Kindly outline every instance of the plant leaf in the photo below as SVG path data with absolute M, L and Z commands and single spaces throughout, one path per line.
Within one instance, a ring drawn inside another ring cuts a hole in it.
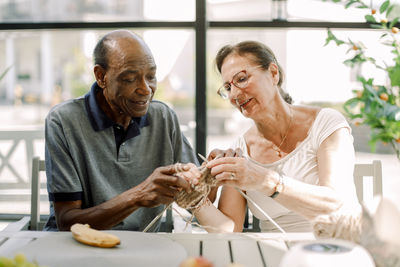
M 374 153 L 376 150 L 376 142 L 378 141 L 376 136 L 376 138 L 372 138 L 372 136 L 368 143 L 370 147 L 372 153 Z
M 384 116 L 389 120 L 396 121 L 396 117 L 397 115 L 400 111 L 400 107 L 395 106 L 395 105 L 388 104 L 384 106 Z
M 330 41 L 334 41 L 335 42 L 337 46 L 341 46 L 340 45 L 345 43 L 345 42 L 339 39 L 334 35 L 330 29 L 328 29 L 327 34 L 328 32 L 328 37 L 326 38 L 324 46 L 326 46 Z
M 391 6 L 387 9 L 386 16 L 390 16 L 389 15 L 395 6 L 396 5 L 389 5 Z
M 389 28 L 390 28 L 394 27 L 397 23 L 400 17 L 397 17 L 393 19 L 390 24 Z
M 376 22 L 375 17 L 369 14 L 364 16 L 366 17 L 365 18 L 367 22 L 373 23 L 377 23 L 377 20 Z
M 391 83 L 392 86 L 400 86 L 400 65 L 396 65 L 388 68 L 387 69 Z
M 380 39 L 388 35 L 388 33 L 385 33 L 381 35 L 380 38 Z M 372 26 L 372 25 L 371 24 L 371 26 Z
M 380 24 L 370 24 L 370 27 L 376 29 L 384 29 L 385 27 Z
M 390 0 L 386 0 L 385 3 L 384 1 L 380 7 L 380 13 L 384 13 L 387 9 L 390 3 Z
M 345 9 L 349 8 L 350 6 L 356 3 L 356 1 L 352 0 L 351 0 L 345 5 Z

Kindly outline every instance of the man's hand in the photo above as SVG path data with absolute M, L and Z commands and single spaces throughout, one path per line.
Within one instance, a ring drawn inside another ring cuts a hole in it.
M 138 186 L 139 197 L 138 202 L 140 206 L 147 207 L 154 207 L 163 204 L 168 204 L 173 201 L 176 194 L 182 190 L 191 191 L 191 184 L 196 184 L 200 175 L 200 173 L 196 166 L 192 163 L 186 164 L 177 163 L 177 164 L 156 168 L 149 177 Z

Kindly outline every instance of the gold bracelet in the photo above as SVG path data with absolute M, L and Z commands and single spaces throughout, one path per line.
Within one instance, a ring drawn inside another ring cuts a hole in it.
M 272 198 L 275 198 L 283 191 L 284 187 L 284 182 L 283 175 L 280 173 L 278 173 L 279 177 L 279 181 L 277 185 L 276 185 L 274 190 L 275 190 L 273 194 L 269 196 Z

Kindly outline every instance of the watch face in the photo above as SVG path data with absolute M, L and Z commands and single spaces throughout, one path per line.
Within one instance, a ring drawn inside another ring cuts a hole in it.
M 303 248 L 308 251 L 318 252 L 323 253 L 342 253 L 351 251 L 351 248 L 340 245 L 335 244 L 323 243 L 317 243 L 315 244 L 309 244 L 304 246 Z

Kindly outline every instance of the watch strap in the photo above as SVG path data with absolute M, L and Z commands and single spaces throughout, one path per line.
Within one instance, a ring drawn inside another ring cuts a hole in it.
M 284 182 L 283 177 L 279 172 L 279 181 L 277 185 L 275 186 L 275 190 L 273 194 L 269 196 L 272 198 L 276 198 L 283 190 Z

